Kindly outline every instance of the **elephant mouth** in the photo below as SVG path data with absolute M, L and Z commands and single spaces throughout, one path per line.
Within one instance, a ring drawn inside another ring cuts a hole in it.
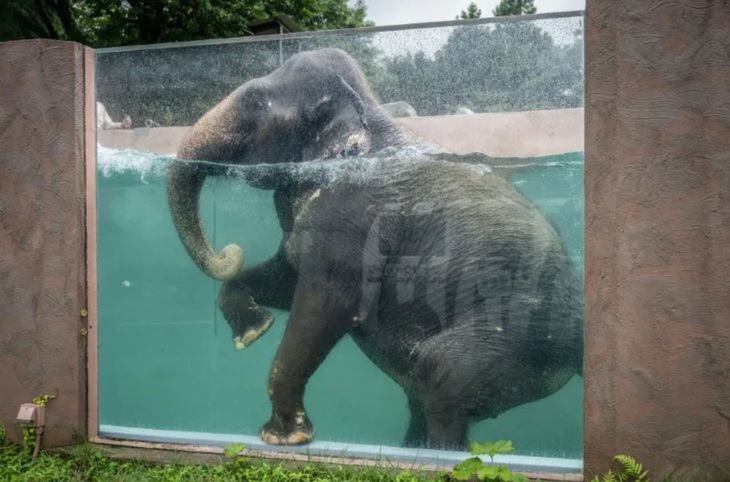
M 351 132 L 341 135 L 337 141 L 331 141 L 323 145 L 315 145 L 305 149 L 302 156 L 305 160 L 309 159 L 312 162 L 323 162 L 328 160 L 352 157 L 364 154 L 370 151 L 371 143 L 367 131 L 364 130 Z

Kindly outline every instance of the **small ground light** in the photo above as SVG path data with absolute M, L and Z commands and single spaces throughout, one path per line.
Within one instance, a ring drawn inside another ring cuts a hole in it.
M 16 423 L 24 427 L 31 427 L 35 429 L 35 442 L 33 454 L 33 460 L 35 460 L 38 454 L 40 447 L 40 443 L 45 420 L 44 406 L 33 403 L 23 403 L 20 407 L 19 411 L 16 417 Z

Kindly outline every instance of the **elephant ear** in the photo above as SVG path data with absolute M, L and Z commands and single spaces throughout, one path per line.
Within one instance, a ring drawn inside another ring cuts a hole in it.
M 346 81 L 341 75 L 337 75 L 324 95 L 317 99 L 304 117 L 307 141 L 304 150 L 304 160 L 317 160 L 332 157 L 341 157 L 349 155 L 356 155 L 367 151 L 369 147 L 369 127 L 367 122 L 364 103 L 361 97 Z
M 368 125 L 365 116 L 365 109 L 363 101 L 361 97 L 345 80 L 341 75 L 338 75 L 339 83 L 340 87 L 342 88 L 346 99 L 350 101 L 351 105 L 358 117 L 361 124 L 364 129 L 368 129 Z

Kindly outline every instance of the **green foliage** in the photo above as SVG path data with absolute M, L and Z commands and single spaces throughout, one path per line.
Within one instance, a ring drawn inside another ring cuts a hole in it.
M 632 457 L 628 455 L 619 454 L 614 457 L 614 460 L 622 466 L 622 471 L 616 472 L 610 469 L 600 478 L 597 474 L 590 482 L 648 482 L 648 471 L 644 471 L 642 465 Z
M 466 107 L 475 112 L 497 112 L 581 107 L 583 97 L 582 40 L 577 34 L 572 44 L 556 45 L 551 36 L 532 22 L 511 22 L 497 25 L 470 25 L 454 28 L 446 42 L 432 55 L 419 52 L 396 56 L 385 56 L 372 34 L 356 33 L 295 38 L 274 42 L 235 43 L 197 47 L 125 52 L 99 56 L 97 60 L 97 95 L 114 119 L 120 119 L 126 114 L 131 115 L 135 127 L 140 127 L 147 118 L 163 126 L 191 125 L 216 103 L 246 81 L 269 73 L 297 52 L 327 47 L 340 47 L 356 58 L 380 102 L 406 101 L 421 115 L 445 115 L 453 113 L 458 107 Z
M 496 16 L 520 15 L 527 14 L 535 14 L 537 10 L 534 4 L 534 0 L 501 0 L 500 4 L 493 10 L 493 15 Z
M 72 0 L 4 0 L 0 5 L 0 41 L 30 38 L 42 38 L 72 40 L 81 42 L 85 40 L 85 35 L 81 32 L 74 16 L 74 6 Z
M 528 482 L 524 476 L 512 473 L 504 465 L 494 465 L 493 456 L 511 453 L 515 450 L 510 441 L 498 441 L 493 443 L 471 444 L 469 451 L 475 456 L 455 466 L 451 478 L 444 473 L 437 476 L 414 473 L 408 470 L 395 471 L 386 466 L 367 469 L 348 467 L 309 464 L 295 469 L 286 468 L 284 464 L 273 464 L 261 461 L 253 462 L 236 456 L 244 449 L 243 444 L 231 444 L 225 448 L 225 456 L 229 459 L 228 463 L 213 465 L 182 463 L 159 464 L 135 460 L 122 460 L 110 458 L 99 449 L 87 443 L 81 444 L 66 452 L 52 454 L 42 451 L 37 460 L 32 461 L 30 452 L 15 444 L 0 445 L 0 481 L 9 482 L 232 482 L 240 481 L 289 482 L 416 482 L 478 479 L 482 481 L 505 482 Z M 613 459 L 623 467 L 621 472 L 608 471 L 603 477 L 594 477 L 591 482 L 649 482 L 648 473 L 634 458 L 626 455 L 616 455 Z M 486 465 L 475 455 L 489 455 L 493 464 Z
M 330 466 L 309 464 L 300 468 L 289 469 L 283 464 L 272 464 L 261 461 L 253 462 L 239 458 L 222 464 L 210 465 L 182 463 L 159 464 L 134 460 L 120 460 L 110 458 L 100 450 L 89 444 L 80 445 L 67 452 L 52 454 L 42 451 L 36 461 L 31 461 L 31 454 L 18 445 L 0 446 L 0 481 L 5 482 L 231 482 L 246 481 L 269 482 L 424 482 L 433 478 L 407 471 L 383 470 L 387 467 L 365 469 L 339 466 Z M 236 448 L 231 446 L 231 452 Z
M 23 439 L 23 447 L 27 450 L 32 451 L 34 447 L 35 443 L 36 431 L 35 427 L 27 426 L 22 427 Z
M 3 424 L 1 422 L 0 424 L 0 446 L 6 445 L 5 444 L 7 435 L 6 430 Z
M 494 443 L 486 442 L 481 444 L 477 443 L 472 443 L 469 447 L 469 452 L 474 455 L 488 455 L 492 460 L 495 455 L 514 453 L 514 447 L 511 441 L 500 440 Z
M 520 474 L 513 474 L 505 465 L 494 465 L 494 456 L 504 454 L 508 454 L 514 452 L 514 447 L 511 441 L 500 440 L 495 442 L 475 443 L 470 444 L 469 451 L 474 457 L 465 460 L 454 466 L 452 474 L 455 479 L 460 480 L 469 480 L 476 476 L 478 480 L 483 481 L 506 482 L 528 482 L 527 478 Z M 488 455 L 491 461 L 491 465 L 485 465 L 478 455 Z
M 432 57 L 419 52 L 385 60 L 385 68 L 391 77 L 383 82 L 376 78 L 371 81 L 375 90 L 383 102 L 404 101 L 412 105 L 420 115 L 441 115 L 453 113 L 458 107 L 466 107 L 475 112 L 498 112 L 566 108 L 574 108 L 582 105 L 583 89 L 583 67 L 582 38 L 576 34 L 571 44 L 556 44 L 552 37 L 532 21 L 522 21 L 488 25 L 471 25 L 455 28 L 444 45 Z
M 352 28 L 373 25 L 366 18 L 366 7 L 360 0 L 350 7 L 347 0 L 305 0 L 294 2 L 286 0 L 128 0 L 123 2 L 103 0 L 6 0 L 0 10 L 0 41 L 27 38 L 49 38 L 78 41 L 94 48 L 246 36 L 248 23 L 269 18 L 276 14 L 288 14 L 305 30 L 322 30 L 338 28 Z
M 481 17 L 482 12 L 474 2 L 471 2 L 467 8 L 467 10 L 462 10 L 459 16 L 456 17 L 456 19 L 476 19 Z
M 227 445 L 224 449 L 224 454 L 227 458 L 232 459 L 236 459 L 240 453 L 244 450 L 246 444 L 240 443 L 234 443 Z
M 625 472 L 628 476 L 636 478 L 638 480 L 643 480 L 648 476 L 648 471 L 643 471 L 642 465 L 632 457 L 628 455 L 619 454 L 614 457 L 614 460 L 618 461 L 624 468 Z
M 39 396 L 33 398 L 33 403 L 40 406 L 46 406 L 50 400 L 57 398 L 57 395 L 51 395 L 48 394 Z

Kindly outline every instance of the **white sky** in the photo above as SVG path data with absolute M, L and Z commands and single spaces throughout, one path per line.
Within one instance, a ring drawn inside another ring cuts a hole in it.
M 364 0 L 367 7 L 367 18 L 375 22 L 376 26 L 399 25 L 445 21 L 453 21 L 460 12 L 468 7 L 471 0 Z M 374 43 L 386 56 L 399 56 L 420 51 L 431 57 L 448 39 L 454 27 L 441 27 L 424 29 L 408 29 L 391 32 L 381 32 L 374 35 Z M 536 25 L 550 34 L 557 43 L 573 42 L 574 31 L 582 26 L 580 17 L 536 21 Z M 538 13 L 574 11 L 585 10 L 585 0 L 534 0 Z M 492 10 L 499 4 L 499 0 L 476 0 L 477 5 L 482 11 L 481 19 L 492 17 Z M 351 5 L 355 5 L 355 0 L 349 0 Z
M 393 25 L 454 20 L 457 15 L 468 6 L 471 0 L 363 0 L 367 7 L 367 18 L 375 22 L 377 26 Z M 535 0 L 535 4 L 538 13 L 585 10 L 585 0 Z M 476 0 L 475 2 L 482 12 L 481 18 L 491 17 L 493 9 L 499 4 L 499 0 Z M 349 3 L 354 4 L 354 0 Z

